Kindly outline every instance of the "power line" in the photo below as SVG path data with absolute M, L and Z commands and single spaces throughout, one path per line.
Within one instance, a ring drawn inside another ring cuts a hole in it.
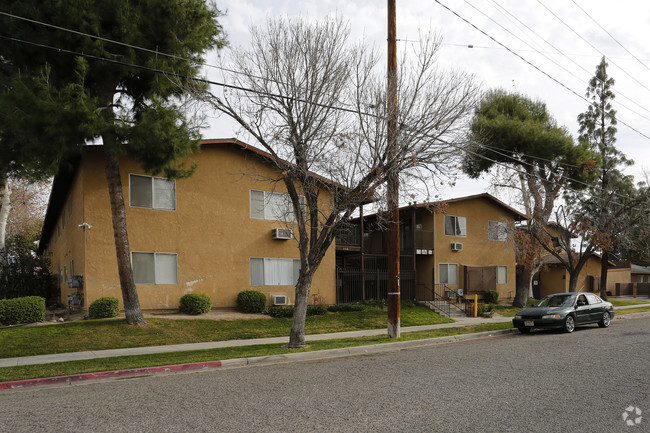
M 592 103 L 586 98 L 567 86 L 520 55 L 478 27 L 438 0 L 433 0 L 438 4 L 481 33 L 493 41 L 501 46 L 527 64 L 568 91 L 589 104 Z M 618 118 L 618 122 L 626 126 L 638 134 L 649 140 L 650 140 L 650 136 L 643 133 L 622 120 Z
M 134 64 L 83 53 L 38 43 L 0 35 L 1 39 L 45 49 L 53 50 L 58 52 L 82 57 L 136 69 L 143 70 L 177 78 L 233 89 L 265 96 L 283 99 L 288 99 L 325 108 L 361 115 L 379 118 L 380 116 L 375 114 L 332 105 L 321 104 L 313 102 L 257 90 L 201 78 L 193 77 L 187 75 Z M 425 137 L 474 155 L 493 163 L 504 167 L 526 176 L 531 176 L 543 182 L 549 182 L 548 180 L 515 168 L 511 166 L 440 138 L 426 134 Z M 581 194 L 585 194 L 585 192 L 570 187 L 565 184 L 563 187 L 576 193 Z M 566 179 L 576 183 L 582 183 L 576 179 L 568 178 Z M 521 163 L 521 161 L 515 158 L 511 158 L 516 162 Z M 550 182 L 556 185 L 561 185 L 556 182 Z M 619 203 L 611 202 L 611 203 L 623 206 Z M 622 196 L 624 199 L 629 197 Z M 593 198 L 597 198 L 589 194 Z
M 539 34 L 505 8 L 497 3 L 495 0 L 492 0 L 492 3 L 509 15 L 511 16 L 536 36 L 561 55 L 588 74 L 592 73 L 567 55 L 553 44 Z M 650 111 L 637 102 L 628 97 L 620 91 L 615 92 L 620 96 L 631 102 L 643 110 L 650 113 Z M 617 104 L 639 116 L 645 118 L 646 120 L 650 120 L 650 118 L 646 117 L 632 109 L 617 101 L 614 102 Z M 571 74 L 582 82 L 583 80 L 574 74 Z M 604 84 L 598 77 L 593 77 L 600 81 Z
M 571 1 L 599 27 L 619 45 L 643 66 L 647 69 L 650 69 L 647 65 L 643 63 L 640 59 L 624 46 L 610 33 L 601 25 L 588 13 L 574 0 Z
M 606 55 L 581 35 L 545 5 L 541 0 L 537 0 L 542 6 L 558 20 L 568 28 L 581 39 L 585 42 L 595 50 L 601 54 L 606 57 Z M 650 90 L 647 86 L 627 72 L 626 70 L 617 64 L 617 63 L 610 59 L 611 63 L 619 68 L 623 72 L 640 85 L 645 89 L 649 91 Z

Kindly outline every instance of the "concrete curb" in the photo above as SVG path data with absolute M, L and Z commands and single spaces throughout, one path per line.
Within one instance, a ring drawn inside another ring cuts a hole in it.
M 11 390 L 15 391 L 50 386 L 75 385 L 100 381 L 143 377 L 157 375 L 165 375 L 221 368 L 231 368 L 266 365 L 289 362 L 305 361 L 401 350 L 414 347 L 471 340 L 499 335 L 511 334 L 518 330 L 514 329 L 499 330 L 476 333 L 390 343 L 315 351 L 247 358 L 238 358 L 215 361 L 174 365 L 77 374 L 71 375 L 4 382 L 0 382 L 0 391 Z

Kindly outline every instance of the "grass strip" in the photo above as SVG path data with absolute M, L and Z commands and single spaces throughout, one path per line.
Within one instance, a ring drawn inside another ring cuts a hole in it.
M 643 304 L 647 304 L 650 303 L 650 299 L 643 301 L 645 300 L 634 300 L 622 299 L 608 298 L 608 300 L 614 307 L 626 306 Z
M 650 312 L 650 306 L 646 307 L 643 307 L 626 309 L 618 310 L 615 311 L 615 316 L 619 316 L 628 314 L 644 312 Z
M 276 337 L 289 335 L 292 318 L 225 320 L 179 320 L 151 318 L 145 326 L 128 326 L 123 319 L 88 320 L 61 324 L 0 329 L 0 358 L 6 358 L 70 352 L 206 342 L 258 338 Z M 385 306 L 367 305 L 363 311 L 332 313 L 320 316 L 311 316 L 306 318 L 305 334 L 314 334 L 385 328 L 387 321 L 387 310 Z M 429 325 L 454 322 L 425 307 L 417 306 L 402 307 L 401 318 L 401 326 Z
M 492 323 L 486 324 L 403 333 L 400 339 L 389 339 L 386 335 L 332 340 L 322 340 L 308 342 L 309 348 L 290 350 L 282 347 L 282 344 L 277 344 L 224 348 L 182 352 L 176 352 L 148 355 L 127 356 L 68 362 L 0 368 L 0 381 L 9 381 L 105 371 L 170 365 L 238 358 L 244 358 L 340 348 L 416 340 L 513 328 L 511 323 Z

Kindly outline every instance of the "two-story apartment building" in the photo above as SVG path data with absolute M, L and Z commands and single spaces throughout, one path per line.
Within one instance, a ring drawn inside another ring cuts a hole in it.
M 437 288 L 443 291 L 462 289 L 464 295 L 482 294 L 486 290 L 498 290 L 501 300 L 514 297 L 516 282 L 516 268 L 515 251 L 509 234 L 514 228 L 515 222 L 525 220 L 524 215 L 489 194 L 485 193 L 440 202 L 408 205 L 400 209 L 401 276 L 402 299 L 430 300 Z M 362 217 L 352 226 L 337 237 L 337 280 L 339 299 L 349 301 L 367 298 L 385 298 L 386 286 L 386 263 L 385 232 L 379 230 L 378 215 L 373 215 Z
M 297 245 L 291 234 L 293 213 L 287 205 L 287 195 L 282 183 L 269 181 L 278 177 L 278 170 L 266 153 L 235 139 L 204 140 L 201 151 L 191 157 L 199 165 L 193 176 L 176 181 L 149 175 L 132 159 L 123 156 L 120 161 L 132 265 L 141 307 L 145 309 L 173 309 L 178 307 L 180 296 L 192 292 L 209 294 L 214 308 L 233 308 L 239 291 L 255 288 L 267 294 L 270 304 L 273 295 L 285 296 L 289 304 L 293 303 L 294 288 L 300 264 Z M 105 177 L 102 146 L 87 146 L 70 171 L 61 173 L 55 178 L 41 238 L 40 250 L 49 256 L 53 273 L 58 274 L 61 302 L 67 303 L 69 295 L 80 294 L 83 309 L 98 297 L 111 296 L 121 299 L 109 198 Z M 312 293 L 325 303 L 336 303 L 335 280 L 335 255 L 333 247 L 327 254 L 313 280 Z M 325 192 L 322 199 L 329 200 Z

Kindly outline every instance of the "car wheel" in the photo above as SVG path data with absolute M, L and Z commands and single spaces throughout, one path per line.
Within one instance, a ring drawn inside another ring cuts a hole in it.
M 604 328 L 609 326 L 611 322 L 611 317 L 609 313 L 607 312 L 605 312 L 602 317 L 599 323 L 598 322 L 599 327 L 600 327 Z
M 563 329 L 566 333 L 570 333 L 574 331 L 575 327 L 575 320 L 573 316 L 569 315 L 568 315 L 565 320 L 564 324 Z
M 523 334 L 527 334 L 530 333 L 531 329 L 529 328 L 520 327 L 519 329 L 518 327 L 519 332 Z

